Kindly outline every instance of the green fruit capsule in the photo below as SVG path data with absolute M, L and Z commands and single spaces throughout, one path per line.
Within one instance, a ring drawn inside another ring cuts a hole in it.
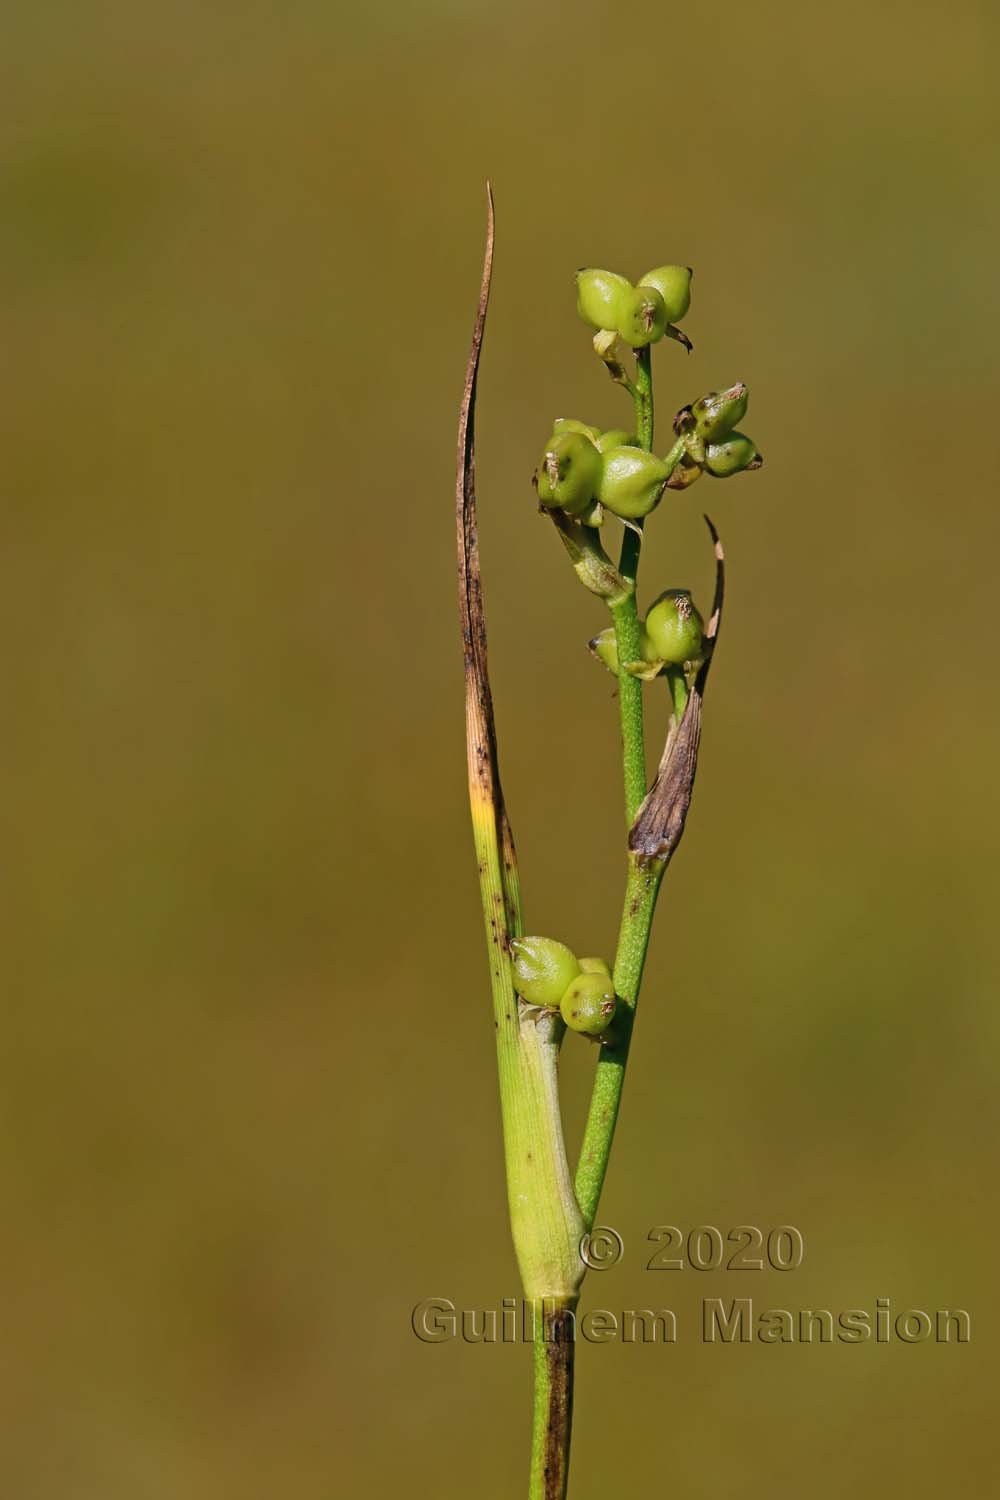
M 600 430 L 576 419 L 557 418 L 553 427 L 553 436 L 558 436 L 570 432 L 574 432 L 585 436 L 596 445 L 600 437 Z
M 763 458 L 750 438 L 740 432 L 733 432 L 722 442 L 708 445 L 706 452 L 705 469 L 711 476 L 720 478 L 728 477 L 740 472 L 759 469 L 763 463 Z
M 629 433 L 623 429 L 612 429 L 600 434 L 596 440 L 596 445 L 601 453 L 607 453 L 611 448 L 623 446 L 638 446 L 638 441 L 635 433 Z
M 647 659 L 677 665 L 697 659 L 702 653 L 704 642 L 704 630 L 703 621 L 687 590 L 668 590 L 659 596 L 647 613 L 645 626 L 648 643 L 645 648 L 652 653 Z
M 552 1008 L 559 1007 L 562 996 L 570 984 L 580 973 L 579 963 L 570 949 L 557 940 L 536 936 L 528 936 L 512 940 L 514 985 L 517 991 L 529 1004 Z
M 653 510 L 661 498 L 670 470 L 662 460 L 640 448 L 625 445 L 605 451 L 597 498 L 604 506 L 620 517 L 628 519 L 637 519 L 645 516 Z
M 589 649 L 594 656 L 603 663 L 610 672 L 617 677 L 619 672 L 619 661 L 616 635 L 614 626 L 608 626 L 588 643 Z
M 627 278 L 613 272 L 597 268 L 583 268 L 576 274 L 577 292 L 577 310 L 581 319 L 590 326 L 599 330 L 613 330 L 618 328 L 624 296 L 634 290 Z
M 596 972 L 584 972 L 572 981 L 562 996 L 559 1009 L 563 1019 L 568 1028 L 588 1036 L 596 1036 L 606 1031 L 614 1016 L 617 1002 L 613 984 L 609 976 Z
M 621 297 L 618 322 L 614 325 L 622 339 L 633 348 L 642 348 L 661 339 L 667 327 L 668 319 L 663 299 L 654 287 L 640 287 L 631 289 Z
M 580 968 L 582 973 L 593 973 L 600 974 L 608 978 L 611 978 L 611 969 L 605 959 L 598 957 L 586 957 L 579 960 Z
M 668 322 L 676 323 L 686 315 L 690 306 L 692 269 L 689 267 L 669 265 L 656 268 L 646 273 L 639 282 L 639 287 L 652 287 L 658 292 L 664 303 Z
M 602 457 L 593 442 L 581 432 L 565 431 L 553 435 L 539 465 L 536 476 L 539 503 L 548 508 L 561 508 L 570 515 L 581 514 L 589 508 L 596 497 L 602 470 Z
M 725 391 L 710 393 L 693 404 L 690 410 L 694 425 L 694 431 L 706 442 L 718 442 L 733 430 L 746 413 L 750 394 L 746 385 L 740 382 Z

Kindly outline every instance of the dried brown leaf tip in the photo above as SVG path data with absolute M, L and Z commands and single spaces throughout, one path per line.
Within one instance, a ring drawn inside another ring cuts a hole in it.
M 487 225 L 482 278 L 460 409 L 456 474 L 456 524 L 459 601 L 464 653 L 467 751 L 470 802 L 479 853 L 481 879 L 487 876 L 487 866 L 496 870 L 499 883 L 500 921 L 491 916 L 497 941 L 505 950 L 511 933 L 519 930 L 520 918 L 516 853 L 500 779 L 493 701 L 489 677 L 486 628 L 478 543 L 475 446 L 475 413 L 477 380 L 491 286 L 495 229 L 492 189 L 487 183 Z
M 705 633 L 708 649 L 690 691 L 680 723 L 672 719 L 665 746 L 653 785 L 639 809 L 629 834 L 629 849 L 642 859 L 667 865 L 681 839 L 692 796 L 700 743 L 703 697 L 720 626 L 725 584 L 724 554 L 718 533 L 707 515 L 705 519 L 712 537 L 716 562 L 716 580 L 712 614 Z

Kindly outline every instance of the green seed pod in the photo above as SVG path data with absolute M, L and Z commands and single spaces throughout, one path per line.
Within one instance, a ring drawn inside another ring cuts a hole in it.
M 658 291 L 664 303 L 668 322 L 676 323 L 684 317 L 689 309 L 691 298 L 692 267 L 668 265 L 657 268 L 646 273 L 639 282 L 639 287 L 651 287 Z
M 585 436 L 596 445 L 600 437 L 600 429 L 584 423 L 576 419 L 557 418 L 553 427 L 553 436 L 558 436 L 571 431 Z
M 727 390 L 710 393 L 693 404 L 690 410 L 695 432 L 706 442 L 718 442 L 732 431 L 745 414 L 748 406 L 749 392 L 745 384 L 739 382 Z
M 750 438 L 740 432 L 732 432 L 724 442 L 708 445 L 706 452 L 705 470 L 714 477 L 723 478 L 744 471 L 759 469 L 763 463 L 763 458 Z
M 667 482 L 667 487 L 673 490 L 684 490 L 701 477 L 703 470 L 701 465 L 685 454 L 680 461 L 674 468 Z
M 642 348 L 660 340 L 665 332 L 668 319 L 663 299 L 655 288 L 651 287 L 631 288 L 621 296 L 618 322 L 614 325 L 622 339 L 633 348 Z
M 599 330 L 618 329 L 623 297 L 634 290 L 627 278 L 613 272 L 597 268 L 583 268 L 576 274 L 577 290 L 577 311 L 582 320 L 590 326 Z
M 614 626 L 608 626 L 588 643 L 589 649 L 594 656 L 603 663 L 610 672 L 617 677 L 619 672 L 619 661 L 616 635 Z
M 596 497 L 602 470 L 602 457 L 593 442 L 581 432 L 565 431 L 552 436 L 535 475 L 540 504 L 548 508 L 560 508 L 572 515 L 585 512 Z
M 648 650 L 653 654 L 646 659 L 678 665 L 697 659 L 701 655 L 704 642 L 704 628 L 702 619 L 687 590 L 669 590 L 662 593 L 647 612 L 645 626 L 648 639 Z
M 612 429 L 600 434 L 596 440 L 596 445 L 601 453 L 607 453 L 611 448 L 623 446 L 638 446 L 637 438 L 634 433 L 629 433 L 623 429 Z
M 593 973 L 600 974 L 608 978 L 611 978 L 611 968 L 603 958 L 597 957 L 586 957 L 579 960 L 580 968 L 582 973 Z
M 596 1036 L 606 1031 L 614 1016 L 617 1002 L 613 984 L 609 976 L 596 972 L 580 973 L 569 985 L 560 1000 L 560 1011 L 563 1019 L 568 1028 L 588 1036 Z
M 640 448 L 624 445 L 605 452 L 597 497 L 603 505 L 621 518 L 637 519 L 650 513 L 660 500 L 670 471 L 662 460 Z
M 530 1004 L 552 1008 L 559 1006 L 561 998 L 567 987 L 581 972 L 575 956 L 567 946 L 553 939 L 535 936 L 512 939 L 514 981 L 517 992 Z

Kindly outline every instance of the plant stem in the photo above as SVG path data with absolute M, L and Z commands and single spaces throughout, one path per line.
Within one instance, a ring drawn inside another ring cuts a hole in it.
M 611 608 L 611 617 L 614 624 L 619 664 L 619 706 L 622 744 L 626 827 L 630 826 L 646 792 L 646 773 L 643 712 L 642 682 L 624 671 L 625 664 L 637 661 L 641 654 L 641 637 L 634 593 L 630 594 Z
M 654 912 L 664 868 L 662 862 L 645 860 L 629 854 L 627 879 L 614 972 L 614 982 L 619 1004 L 609 1041 L 601 1047 L 575 1181 L 576 1194 L 587 1230 L 592 1228 L 603 1186 L 616 1125 L 640 987 Z
M 660 861 L 640 860 L 631 853 L 628 858 L 626 889 L 613 977 L 620 1006 L 598 1062 L 575 1182 L 576 1194 L 588 1231 L 593 1225 L 605 1177 L 616 1125 L 646 953 L 664 866 Z M 629 596 L 612 607 L 619 661 L 619 690 L 626 820 L 630 827 L 646 793 L 642 682 L 621 669 L 623 665 L 640 657 L 640 634 L 635 587 L 641 548 L 641 534 L 626 528 L 618 571 L 631 586 Z M 636 353 L 635 414 L 639 444 L 652 452 L 654 421 L 651 351 L 648 347 Z M 676 442 L 667 460 L 679 461 L 683 444 Z
M 532 1305 L 533 1337 L 534 1389 L 529 1500 L 563 1500 L 567 1493 L 569 1458 L 572 1423 L 576 1298 L 551 1298 L 537 1299 Z
M 651 345 L 636 351 L 635 410 L 639 445 L 648 451 L 652 451 L 654 427 L 654 415 L 651 352 Z
M 630 825 L 646 792 L 646 775 L 642 683 L 623 670 L 624 666 L 639 659 L 641 635 L 636 604 L 635 586 L 642 541 L 642 521 L 625 528 L 618 570 L 629 589 L 629 594 L 611 608 L 620 665 L 619 686 L 619 704 L 622 740 L 626 824 Z M 635 416 L 639 445 L 647 451 L 652 451 L 654 413 L 650 347 L 637 351 L 634 391 Z
M 683 668 L 672 664 L 665 672 L 665 676 L 672 709 L 673 717 L 679 725 L 684 712 L 688 696 L 687 684 Z

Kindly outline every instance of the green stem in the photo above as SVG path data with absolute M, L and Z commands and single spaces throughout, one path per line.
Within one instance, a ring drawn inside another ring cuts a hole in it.
M 592 1227 L 603 1186 L 616 1125 L 646 953 L 664 865 L 640 859 L 630 853 L 614 974 L 619 1010 L 599 1057 L 575 1182 L 576 1196 L 588 1231 Z M 620 666 L 619 685 L 626 819 L 630 827 L 646 792 L 642 681 L 621 670 L 621 665 L 640 658 L 640 635 L 635 588 L 642 536 L 626 528 L 618 571 L 632 588 L 628 597 L 612 606 Z M 654 419 L 650 348 L 636 354 L 635 413 L 640 445 L 652 452 Z M 683 451 L 683 441 L 675 442 L 666 462 L 677 463 Z
M 688 696 L 687 683 L 683 668 L 672 664 L 665 670 L 665 675 L 672 708 L 672 714 L 678 724 L 682 719 Z
M 557 1016 L 537 1020 L 522 1015 L 513 982 L 508 940 L 521 932 L 520 898 L 512 847 L 505 821 L 498 837 L 496 807 L 484 798 L 479 783 L 477 757 L 473 756 L 470 779 L 470 804 L 490 967 L 511 1230 L 523 1284 L 528 1297 L 576 1296 L 585 1269 L 578 1254 L 583 1225 L 573 1191 L 560 1116 L 557 1072 L 560 1026 Z
M 653 444 L 654 422 L 653 392 L 651 358 L 651 346 L 636 351 L 635 408 L 639 445 L 648 451 L 652 451 Z
M 533 1336 L 534 1390 L 529 1500 L 563 1500 L 567 1492 L 569 1457 L 572 1421 L 576 1299 L 562 1298 L 535 1299 L 532 1305 Z
M 593 1225 L 606 1173 L 617 1120 L 636 1009 L 655 907 L 664 867 L 660 861 L 641 860 L 629 854 L 627 879 L 613 979 L 620 1004 L 608 1040 L 601 1048 L 575 1181 L 576 1196 L 588 1231 Z
M 624 670 L 625 664 L 638 661 L 641 655 L 641 635 L 634 593 L 630 593 L 610 609 L 615 630 L 619 667 L 619 707 L 622 744 L 626 827 L 630 826 L 646 793 L 646 772 L 644 738 L 642 682 Z
M 627 664 L 639 660 L 641 635 L 637 609 L 635 587 L 642 541 L 642 521 L 625 528 L 620 557 L 619 572 L 630 593 L 611 607 L 611 615 L 615 630 L 619 664 L 619 705 L 622 743 L 626 825 L 630 826 L 646 792 L 646 777 L 642 682 L 622 670 Z M 640 447 L 652 452 L 654 424 L 651 353 L 648 347 L 636 353 L 636 378 L 633 389 L 637 434 Z

